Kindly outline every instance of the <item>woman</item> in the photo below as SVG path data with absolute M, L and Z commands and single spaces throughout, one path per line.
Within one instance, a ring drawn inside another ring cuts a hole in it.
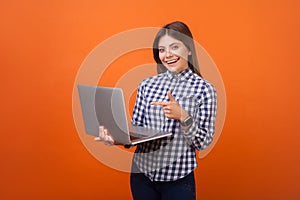
M 142 126 L 165 131 L 172 132 L 172 136 L 165 138 L 147 142 L 137 145 L 132 164 L 132 170 L 130 182 L 133 198 L 147 200 L 162 199 L 167 200 L 172 199 L 196 199 L 195 191 L 194 170 L 197 166 L 196 157 L 196 149 L 200 150 L 205 148 L 212 142 L 215 124 L 216 108 L 216 93 L 214 87 L 208 82 L 202 78 L 199 69 L 195 47 L 192 35 L 187 25 L 181 22 L 174 22 L 164 26 L 158 31 L 153 44 L 153 54 L 160 73 L 156 76 L 145 79 L 139 85 L 137 97 L 133 113 L 132 122 L 133 125 Z M 115 142 L 104 127 L 100 127 L 99 138 L 107 144 L 111 145 Z

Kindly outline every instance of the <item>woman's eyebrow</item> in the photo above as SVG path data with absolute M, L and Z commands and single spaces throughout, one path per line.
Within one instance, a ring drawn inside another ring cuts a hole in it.
M 173 43 L 172 43 L 168 46 L 172 46 L 176 44 L 177 45 L 182 43 L 176 42 Z M 165 46 L 160 45 L 159 48 L 164 48 Z
M 177 45 L 182 43 L 176 42 L 173 43 L 169 45 L 171 46 L 176 44 Z

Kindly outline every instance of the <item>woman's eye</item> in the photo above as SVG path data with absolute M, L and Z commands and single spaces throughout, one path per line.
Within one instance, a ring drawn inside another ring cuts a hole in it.
M 166 49 L 160 48 L 159 51 L 161 53 L 163 53 L 165 50 Z
M 173 51 L 174 50 L 176 50 L 180 47 L 177 45 L 176 45 L 172 46 Z

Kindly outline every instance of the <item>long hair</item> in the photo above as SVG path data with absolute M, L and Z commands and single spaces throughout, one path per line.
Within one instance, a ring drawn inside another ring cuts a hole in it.
M 181 41 L 187 48 L 191 53 L 191 55 L 188 55 L 188 67 L 195 73 L 201 77 L 202 77 L 200 71 L 199 65 L 193 38 L 192 34 L 190 30 L 187 25 L 182 22 L 178 21 L 175 21 L 164 26 L 160 29 L 156 35 L 156 36 L 153 43 L 153 57 L 157 64 L 157 69 L 158 73 L 161 73 L 166 71 L 167 70 L 165 66 L 164 67 L 159 57 L 159 52 L 158 45 L 160 38 L 164 36 L 164 35 L 168 35 L 176 39 Z

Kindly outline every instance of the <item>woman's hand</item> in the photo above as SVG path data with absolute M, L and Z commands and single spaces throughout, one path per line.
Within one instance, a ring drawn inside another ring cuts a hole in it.
M 182 108 L 172 95 L 170 91 L 168 92 L 168 96 L 170 100 L 171 101 L 165 102 L 151 102 L 151 105 L 155 105 L 162 106 L 162 108 L 166 117 L 170 119 L 176 119 L 182 122 L 187 118 L 189 114 L 183 109 Z
M 108 132 L 108 130 L 103 127 L 105 126 L 100 126 L 99 129 L 99 137 L 94 138 L 95 141 L 101 141 L 105 144 L 109 146 L 115 145 L 115 142 L 112 137 Z

